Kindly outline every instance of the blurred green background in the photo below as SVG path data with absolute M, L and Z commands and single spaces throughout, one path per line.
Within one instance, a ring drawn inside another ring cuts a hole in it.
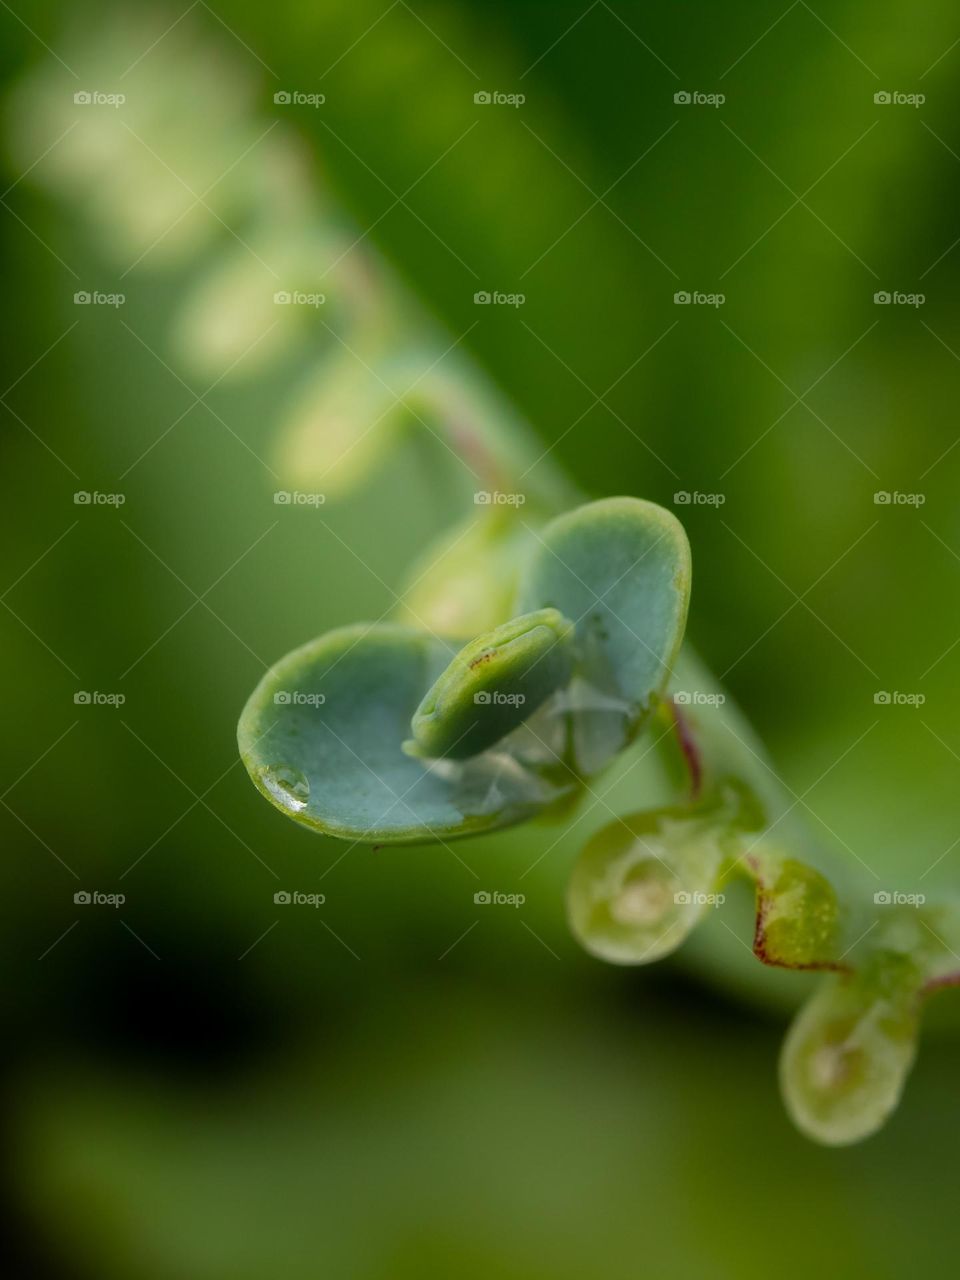
M 255 298 L 302 284 L 270 266 L 248 191 L 272 192 L 272 249 L 281 257 L 315 198 L 341 213 L 358 256 L 376 249 L 404 284 L 411 327 L 429 321 L 523 410 L 549 454 L 590 494 L 722 494 L 723 503 L 680 506 L 695 552 L 691 637 L 749 713 L 825 840 L 869 863 L 883 888 L 956 884 L 960 527 L 958 434 L 960 237 L 960 18 L 947 0 L 729 5 L 288 0 L 109 7 L 14 0 L 2 8 L 5 184 L 0 221 L 7 320 L 2 402 L 3 635 L 8 731 L 2 736 L 7 1202 L 17 1221 L 10 1275 L 191 1280 L 261 1277 L 728 1277 L 922 1274 L 954 1255 L 955 1039 L 929 1036 L 898 1115 L 864 1148 L 824 1152 L 794 1134 L 778 1102 L 775 1065 L 784 1020 L 744 994 L 711 951 L 649 971 L 615 971 L 582 955 L 565 930 L 562 887 L 578 842 L 536 827 L 455 847 L 370 851 L 309 836 L 262 803 L 236 759 L 235 718 L 266 663 L 329 627 L 386 613 L 408 564 L 445 525 L 473 509 L 455 463 L 415 442 L 386 458 L 359 494 L 319 508 L 276 506 L 273 462 L 292 396 L 334 339 L 307 315 L 262 365 L 235 366 L 184 310 L 226 263 L 256 281 Z M 479 888 L 525 893 L 521 910 L 476 908 Z M 322 909 L 274 905 L 279 889 L 326 895 Z M 260 331 L 241 299 L 223 313 L 253 343 Z M 525 294 L 522 307 L 474 305 L 478 290 Z M 875 704 L 877 691 L 923 693 L 923 706 Z M 77 891 L 125 894 L 122 907 L 74 903 Z M 77 291 L 125 294 L 123 306 L 75 304 Z M 675 304 L 678 291 L 724 294 L 723 306 Z M 74 703 L 78 690 L 124 695 L 123 706 Z M 76 491 L 123 494 L 123 506 L 74 503 Z M 123 106 L 73 102 L 74 93 L 126 94 Z M 523 105 L 474 103 L 479 91 L 525 95 Z M 322 106 L 274 102 L 278 92 L 326 95 Z M 675 93 L 724 94 L 723 105 L 675 102 Z M 877 491 L 923 496 L 923 504 L 874 502 Z M 921 306 L 873 300 L 892 292 L 925 295 Z M 922 104 L 875 102 L 874 94 L 924 95 Z M 408 334 L 379 334 L 386 357 Z

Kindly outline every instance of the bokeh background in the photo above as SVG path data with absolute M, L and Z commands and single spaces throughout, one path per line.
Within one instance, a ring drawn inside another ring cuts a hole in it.
M 588 494 L 721 495 L 682 509 L 695 552 L 691 637 L 751 716 L 823 839 L 869 865 L 883 888 L 956 884 L 960 529 L 957 393 L 960 388 L 960 17 L 948 0 L 770 4 L 336 0 L 108 5 L 14 0 L 0 11 L 4 111 L 2 493 L 6 733 L 2 737 L 5 1199 L 15 1222 L 10 1275 L 218 1280 L 260 1277 L 728 1277 L 923 1274 L 955 1255 L 956 1043 L 948 1023 L 926 1039 L 900 1112 L 863 1148 L 825 1152 L 796 1135 L 780 1109 L 775 1066 L 785 1015 L 746 990 L 720 946 L 645 972 L 616 971 L 584 956 L 566 933 L 562 888 L 578 842 L 527 829 L 445 849 L 351 850 L 297 829 L 261 801 L 236 760 L 235 719 L 265 664 L 329 627 L 385 614 L 410 562 L 449 521 L 470 515 L 470 487 L 445 450 L 411 438 L 379 460 L 357 492 L 319 507 L 276 505 L 278 453 L 298 395 L 337 344 L 321 309 L 273 307 L 274 290 L 337 282 L 366 300 L 371 361 L 388 360 L 417 332 L 481 369 L 532 425 L 540 445 Z M 477 909 L 478 888 L 524 893 L 523 909 Z M 275 906 L 277 890 L 324 894 L 323 908 Z M 522 306 L 474 304 L 479 290 L 525 295 Z M 79 691 L 124 695 L 123 705 L 75 703 Z M 123 495 L 123 504 L 76 504 L 77 491 Z M 877 692 L 923 694 L 923 704 L 877 704 Z M 390 285 L 390 308 L 365 278 L 365 261 Z M 91 891 L 125 896 L 121 907 L 74 902 Z M 681 291 L 724 295 L 723 305 L 674 302 Z M 122 305 L 73 301 L 89 291 L 125 295 Z M 474 102 L 476 92 L 524 95 L 522 104 Z M 922 497 L 878 504 L 877 492 Z

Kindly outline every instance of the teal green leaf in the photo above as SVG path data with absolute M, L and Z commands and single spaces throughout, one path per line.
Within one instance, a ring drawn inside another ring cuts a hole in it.
M 537 539 L 519 591 L 518 613 L 552 606 L 574 622 L 579 656 L 578 673 L 570 688 L 568 709 L 573 713 L 574 754 L 580 772 L 593 774 L 634 737 L 663 690 L 682 641 L 690 593 L 690 550 L 683 528 L 673 515 L 655 504 L 630 497 L 618 497 L 587 504 L 550 522 Z
M 469 761 L 421 761 L 401 750 L 422 697 L 455 655 L 455 647 L 417 630 L 396 624 L 353 626 L 333 631 L 285 656 L 264 675 L 245 707 L 238 726 L 239 753 L 255 785 L 276 807 L 297 822 L 324 834 L 373 843 L 416 843 L 477 833 L 524 820 L 561 795 L 562 787 L 547 780 L 519 753 L 488 753 Z

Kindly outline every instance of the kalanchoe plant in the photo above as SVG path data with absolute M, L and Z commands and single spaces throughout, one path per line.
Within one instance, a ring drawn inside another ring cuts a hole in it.
M 382 845 L 442 841 L 500 828 L 570 806 L 649 729 L 661 757 L 661 784 L 652 807 L 624 811 L 589 838 L 569 877 L 568 914 L 572 932 L 589 953 L 614 964 L 650 963 L 677 950 L 737 878 L 751 885 L 755 897 L 753 954 L 767 966 L 825 972 L 820 988 L 797 1016 L 784 1045 L 780 1079 L 788 1111 L 804 1133 L 826 1144 L 846 1144 L 874 1133 L 894 1108 L 914 1058 L 921 1001 L 930 991 L 955 980 L 956 915 L 946 908 L 887 907 L 878 921 L 874 897 L 839 860 L 824 853 L 794 819 L 794 806 L 746 725 L 687 647 L 680 651 L 690 591 L 690 556 L 685 534 L 673 514 L 637 498 L 618 497 L 582 505 L 528 532 L 510 607 L 493 591 L 487 613 L 474 602 L 469 614 L 494 625 L 469 639 L 399 622 L 343 628 L 291 653 L 266 673 L 244 708 L 239 725 L 240 754 L 258 789 L 290 818 L 325 834 Z M 500 523 L 472 548 L 471 580 L 484 582 L 484 560 L 503 569 L 501 541 L 511 536 Z M 426 615 L 443 618 L 449 567 L 418 598 Z
M 690 555 L 684 531 L 668 511 L 630 496 L 587 503 L 537 448 L 516 412 L 429 323 L 290 155 L 283 125 L 258 144 L 272 156 L 258 178 L 230 188 L 222 182 L 222 147 L 196 148 L 195 103 L 216 99 L 224 131 L 262 131 L 221 75 L 221 62 L 198 44 L 195 64 L 165 60 L 162 44 L 143 65 L 142 132 L 184 117 L 181 160 L 224 213 L 242 211 L 254 242 L 294 280 L 321 288 L 329 300 L 323 357 L 303 341 L 306 308 L 286 308 L 276 338 L 260 345 L 258 316 L 274 315 L 272 282 L 265 291 L 259 265 L 214 248 L 197 270 L 198 286 L 175 320 L 174 347 L 192 368 L 234 378 L 275 367 L 292 351 L 303 355 L 288 403 L 281 406 L 273 462 L 288 485 L 347 495 L 411 432 L 437 439 L 483 489 L 525 494 L 525 510 L 489 503 L 426 552 L 391 622 L 338 629 L 291 652 L 264 675 L 242 712 L 238 738 L 244 763 L 259 790 L 289 818 L 319 833 L 374 845 L 449 841 L 544 816 L 568 815 L 605 773 L 603 800 L 612 820 L 588 836 L 570 876 L 567 903 L 571 931 L 590 954 L 620 966 L 648 963 L 706 939 L 701 969 L 745 973 L 741 956 L 781 969 L 819 972 L 818 987 L 786 1035 L 779 1076 L 788 1112 L 802 1131 L 825 1144 L 848 1144 L 876 1131 L 895 1107 L 913 1060 L 922 1001 L 939 988 L 960 983 L 960 907 L 955 903 L 879 902 L 854 865 L 813 841 L 746 722 L 682 640 L 690 590 Z M 157 168 L 153 186 L 128 181 L 141 156 L 142 140 L 100 115 L 91 121 L 90 166 L 74 167 L 54 143 L 73 124 L 51 60 L 16 95 L 25 162 L 49 156 L 38 176 L 87 212 L 105 250 L 123 262 L 157 244 L 152 220 L 184 193 Z M 90 44 L 77 59 L 108 84 L 129 70 L 130 51 L 121 35 Z M 713 907 L 739 884 L 752 894 L 752 939 L 729 927 L 712 931 Z M 208 249 L 186 219 L 184 235 L 163 239 L 170 262 Z

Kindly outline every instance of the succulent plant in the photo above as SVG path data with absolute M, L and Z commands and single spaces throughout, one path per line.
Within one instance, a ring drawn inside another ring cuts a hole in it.
M 960 982 L 960 904 L 927 899 L 909 884 L 879 894 L 852 860 L 822 846 L 798 818 L 799 799 L 784 786 L 744 718 L 683 639 L 691 585 L 690 553 L 684 529 L 669 511 L 630 495 L 586 503 L 511 406 L 412 304 L 389 271 L 311 185 L 311 173 L 288 152 L 280 126 L 260 145 L 271 150 L 265 173 L 282 173 L 283 181 L 212 183 L 212 209 L 244 214 L 257 246 L 274 245 L 290 278 L 316 284 L 318 260 L 329 306 L 323 357 L 304 342 L 304 313 L 291 309 L 247 370 L 273 368 L 293 349 L 305 363 L 280 411 L 273 451 L 274 475 L 337 499 L 364 484 L 389 455 L 414 435 L 429 436 L 480 486 L 471 513 L 427 550 L 399 597 L 393 620 L 342 627 L 296 648 L 265 673 L 241 713 L 240 754 L 258 790 L 289 819 L 319 833 L 351 841 L 403 845 L 474 836 L 545 816 L 577 823 L 576 807 L 608 772 L 614 780 L 601 796 L 612 820 L 588 837 L 570 876 L 567 903 L 571 931 L 590 955 L 622 966 L 651 963 L 708 934 L 706 968 L 739 971 L 744 950 L 764 965 L 822 975 L 786 1035 L 779 1075 L 788 1113 L 803 1132 L 826 1145 L 854 1142 L 876 1131 L 894 1108 L 914 1059 L 922 1003 L 931 993 Z M 207 234 L 176 181 L 151 165 L 149 181 L 130 182 L 128 170 L 146 162 L 135 134 L 103 116 L 88 138 L 90 164 L 75 169 L 54 151 L 44 180 L 85 212 L 119 260 L 155 251 L 176 263 L 207 246 Z M 249 261 L 232 250 L 212 264 L 183 303 L 172 346 L 198 372 L 247 355 L 252 331 L 244 323 L 286 299 L 264 289 Z M 177 120 L 178 163 L 202 186 L 219 172 L 221 146 L 203 150 L 177 82 L 188 73 L 199 87 L 213 82 L 209 61 L 171 72 L 155 53 L 152 87 L 138 99 L 137 129 Z M 67 99 L 50 89 L 58 73 L 51 63 L 23 85 L 17 99 L 31 157 L 70 126 Z M 753 893 L 752 939 L 733 922 L 733 961 L 711 925 L 739 883 Z M 656 752 L 656 781 L 635 779 L 634 764 Z M 91 44 L 84 66 L 106 66 L 116 50 Z M 176 235 L 156 237 L 157 231 L 181 205 Z

